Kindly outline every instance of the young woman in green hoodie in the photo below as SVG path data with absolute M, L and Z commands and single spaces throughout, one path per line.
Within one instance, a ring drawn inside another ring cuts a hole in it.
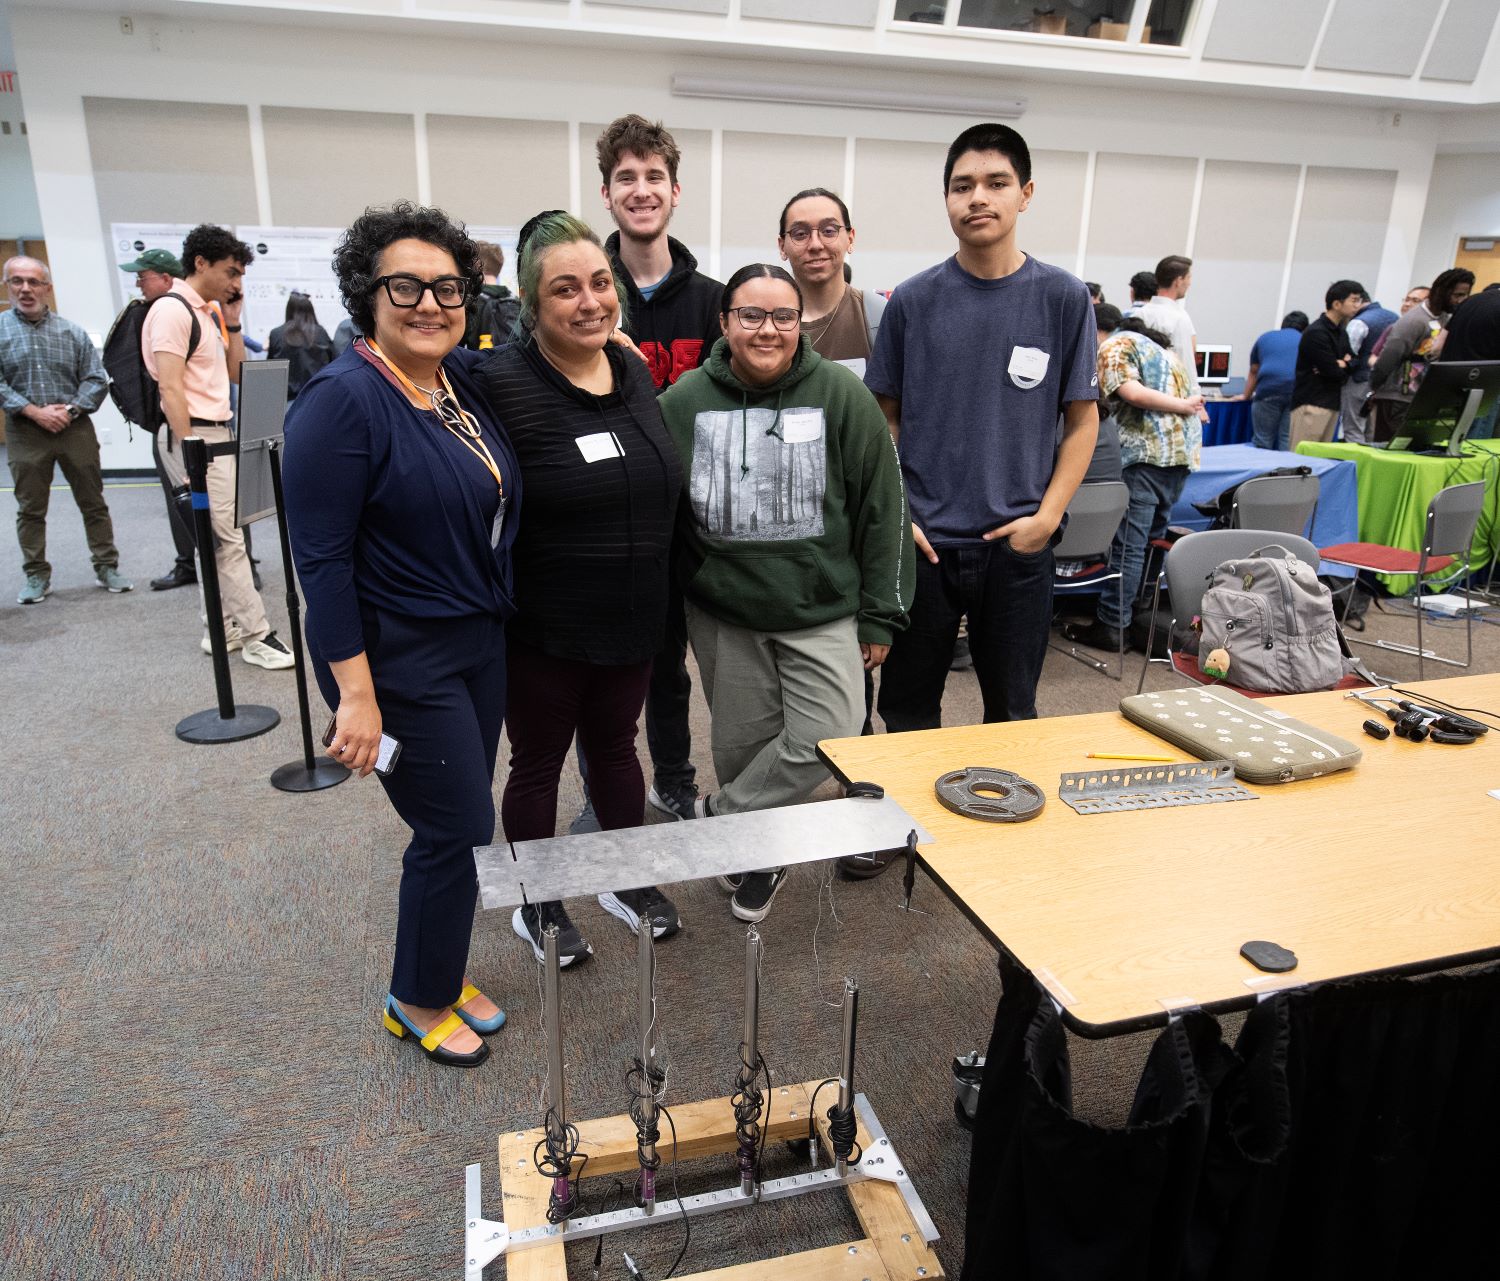
M 698 801 L 700 818 L 803 801 L 828 775 L 815 753 L 819 739 L 858 735 L 864 717 L 862 672 L 883 663 L 895 631 L 906 627 L 915 569 L 910 520 L 897 456 L 879 405 L 852 371 L 821 358 L 800 333 L 801 294 L 792 277 L 780 267 L 757 263 L 737 271 L 724 288 L 720 319 L 723 334 L 703 367 L 683 376 L 658 402 L 683 461 L 687 503 L 680 508 L 677 567 L 687 601 L 689 634 L 712 717 L 712 751 L 721 790 Z M 764 919 L 786 869 L 769 869 L 720 880 L 733 891 L 732 912 L 744 922 Z

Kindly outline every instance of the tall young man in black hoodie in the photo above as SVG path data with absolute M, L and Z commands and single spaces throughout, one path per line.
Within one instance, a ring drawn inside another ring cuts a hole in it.
M 718 312 L 723 285 L 697 271 L 697 261 L 684 245 L 667 234 L 669 223 L 680 197 L 678 147 L 667 129 L 634 113 L 615 120 L 600 135 L 596 147 L 605 204 L 618 229 L 605 244 L 627 291 L 627 333 L 646 356 L 658 394 L 704 362 L 720 333 Z M 690 756 L 689 703 L 692 685 L 686 669 L 686 628 L 681 594 L 674 586 L 668 608 L 667 639 L 655 660 L 646 709 L 646 726 L 654 776 L 648 800 L 656 809 L 677 819 L 692 817 L 697 788 Z

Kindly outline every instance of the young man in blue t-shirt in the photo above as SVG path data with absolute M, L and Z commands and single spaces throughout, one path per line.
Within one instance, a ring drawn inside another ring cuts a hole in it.
M 899 285 L 886 310 L 865 379 L 881 403 L 900 454 L 919 555 L 910 629 L 898 634 L 882 672 L 878 709 L 889 732 L 936 727 L 960 618 L 967 614 L 970 645 L 988 722 L 1036 717 L 1035 692 L 1046 650 L 1052 611 L 1053 547 L 1066 509 L 1091 460 L 1099 420 L 1093 304 L 1082 280 L 1024 254 L 1016 244 L 1016 223 L 1033 195 L 1029 149 L 1017 131 L 996 123 L 966 129 L 949 148 L 943 177 L 948 216 L 959 245 L 955 256 Z

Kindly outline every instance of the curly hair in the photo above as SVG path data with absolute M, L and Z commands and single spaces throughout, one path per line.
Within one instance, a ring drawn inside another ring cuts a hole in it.
M 181 259 L 186 275 L 192 275 L 196 270 L 196 259 L 201 256 L 209 265 L 232 257 L 242 267 L 248 267 L 254 260 L 255 254 L 249 245 L 241 241 L 225 228 L 210 224 L 201 224 L 190 230 L 183 243 Z
M 603 183 L 609 185 L 613 173 L 624 155 L 634 155 L 644 160 L 658 154 L 667 166 L 671 183 L 676 185 L 681 153 L 670 132 L 665 129 L 660 121 L 653 123 L 638 114 L 630 114 L 617 119 L 606 127 L 596 142 L 596 156 Z
M 336 248 L 332 265 L 339 284 L 342 303 L 361 334 L 375 333 L 372 297 L 382 252 L 392 244 L 403 239 L 416 239 L 448 252 L 456 263 L 457 274 L 467 282 L 469 298 L 478 296 L 483 281 L 478 250 L 462 224 L 454 223 L 443 210 L 403 200 L 386 207 L 368 207 L 343 235 Z
M 534 217 L 523 226 L 518 247 L 518 282 L 522 305 L 519 323 L 524 331 L 535 328 L 540 287 L 542 262 L 547 251 L 559 245 L 586 242 L 599 248 L 610 268 L 619 305 L 619 312 L 616 324 L 623 329 L 627 322 L 627 302 L 625 286 L 596 233 L 587 224 L 568 213 L 554 210 Z

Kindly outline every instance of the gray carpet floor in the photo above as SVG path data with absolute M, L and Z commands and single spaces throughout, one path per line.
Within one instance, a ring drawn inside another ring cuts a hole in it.
M 303 797 L 274 791 L 269 772 L 300 754 L 293 677 L 231 661 L 237 699 L 278 708 L 283 723 L 264 737 L 223 747 L 188 747 L 171 732 L 181 716 L 214 705 L 210 663 L 199 651 L 196 593 L 146 590 L 172 559 L 161 497 L 154 481 L 109 488 L 123 566 L 138 590 L 118 597 L 95 588 L 77 512 L 65 488 L 54 492 L 50 537 L 54 595 L 38 607 L 15 606 L 20 554 L 8 533 L 0 541 L 0 691 L 6 763 L 0 806 L 0 1271 L 10 1281 L 242 1278 L 425 1278 L 460 1275 L 464 1164 L 483 1162 L 487 1212 L 499 1217 L 496 1133 L 537 1124 L 544 1069 L 536 966 L 499 912 L 477 918 L 470 969 L 510 1013 L 490 1061 L 474 1073 L 440 1069 L 381 1030 L 403 830 L 372 778 Z M 821 868 L 797 869 L 768 918 L 761 1044 L 778 1080 L 820 1079 L 838 1069 L 839 1014 L 828 1006 L 846 972 L 862 985 L 858 1079 L 900 1150 L 943 1236 L 937 1251 L 953 1275 L 960 1266 L 969 1140 L 951 1119 L 950 1056 L 986 1044 L 999 987 L 992 951 L 931 883 L 919 880 L 914 913 L 901 912 L 896 875 L 819 894 Z M 741 1004 L 743 932 L 709 881 L 670 887 L 687 927 L 659 948 L 659 988 L 671 1103 L 731 1092 Z M 590 900 L 571 906 L 598 955 L 564 977 L 570 1105 L 577 1117 L 623 1112 L 635 992 L 633 940 Z M 774 1256 L 859 1235 L 844 1198 L 825 1194 L 697 1221 L 683 1272 Z M 1074 1042 L 1079 1110 L 1103 1122 L 1124 1114 L 1148 1040 Z M 1039 697 L 1044 716 L 1113 709 L 1122 687 L 1053 653 Z M 603 1276 L 623 1278 L 622 1246 L 659 1279 L 681 1243 L 675 1224 L 609 1242 Z M 285 626 L 284 583 L 272 525 L 256 531 L 270 613 Z M 977 721 L 980 703 L 972 671 L 949 679 L 945 722 Z M 732 1183 L 729 1161 L 682 1163 L 683 1192 Z M 706 709 L 694 694 L 694 734 L 701 782 L 711 788 Z M 1476 627 L 1477 670 L 1500 670 L 1500 634 Z M 1406 634 L 1410 619 L 1372 613 L 1371 634 Z M 576 778 L 566 776 L 559 805 L 563 827 L 580 804 Z M 591 1246 L 574 1253 L 572 1276 L 590 1276 Z M 768 1172 L 791 1168 L 795 1152 L 771 1149 Z M 1392 658 L 1381 670 L 1414 678 L 1416 663 Z M 0 523 L 9 528 L 15 500 L 0 491 Z

